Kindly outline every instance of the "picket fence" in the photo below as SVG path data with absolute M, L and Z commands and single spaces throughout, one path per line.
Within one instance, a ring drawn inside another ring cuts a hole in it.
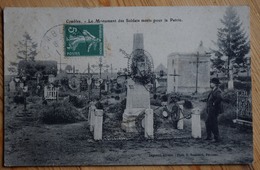
M 44 98 L 47 100 L 57 100 L 58 96 L 58 88 L 54 87 L 49 87 L 45 86 L 44 89 Z

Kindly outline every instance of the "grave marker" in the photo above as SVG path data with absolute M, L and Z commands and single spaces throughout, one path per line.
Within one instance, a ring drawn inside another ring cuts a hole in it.
M 201 110 L 198 108 L 194 108 L 192 111 L 192 128 L 191 126 L 192 130 L 192 137 L 195 138 L 201 138 L 201 125 L 200 114 Z
M 95 116 L 94 131 L 94 140 L 102 140 L 102 136 L 103 120 L 103 110 L 96 109 L 95 112 Z
M 9 89 L 10 93 L 15 93 L 16 91 L 16 84 L 13 78 L 12 79 L 9 83 Z
M 95 115 L 96 108 L 94 104 L 94 102 L 92 102 L 90 108 L 89 109 L 89 113 L 88 117 L 90 129 L 91 132 L 94 131 Z
M 145 86 L 139 82 L 135 81 L 130 78 L 128 79 L 127 80 L 127 89 L 126 108 L 123 114 L 123 118 L 121 126 L 124 131 L 129 132 L 137 132 L 136 126 L 135 124 L 135 120 L 139 114 L 143 113 L 146 109 L 150 109 L 150 93 Z M 147 56 L 146 56 L 142 53 L 144 45 L 143 44 L 143 34 L 139 33 L 134 35 L 133 48 L 134 52 L 135 50 L 139 50 L 138 53 L 132 56 L 134 59 L 135 57 L 137 61 L 135 61 L 137 72 L 136 72 L 132 74 L 136 74 L 132 76 L 138 76 L 143 73 L 140 71 L 146 71 L 143 69 L 146 69 L 148 60 Z

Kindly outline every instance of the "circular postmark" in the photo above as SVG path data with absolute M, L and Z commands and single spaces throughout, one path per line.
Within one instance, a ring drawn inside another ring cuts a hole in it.
M 43 58 L 48 59 L 52 59 L 57 60 L 63 58 L 64 58 L 64 49 L 63 51 L 64 45 L 64 39 L 63 28 L 63 24 L 58 24 L 60 25 L 56 25 L 47 30 L 43 36 L 40 45 L 40 51 Z

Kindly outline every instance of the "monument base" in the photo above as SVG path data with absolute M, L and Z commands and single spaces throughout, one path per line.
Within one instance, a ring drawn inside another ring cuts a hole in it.
M 148 108 L 133 108 L 129 110 L 125 109 L 124 113 L 123 114 L 123 120 L 121 124 L 121 128 L 126 132 L 133 132 L 137 133 L 138 132 L 136 128 L 136 118 L 141 114 L 146 112 L 144 111 Z

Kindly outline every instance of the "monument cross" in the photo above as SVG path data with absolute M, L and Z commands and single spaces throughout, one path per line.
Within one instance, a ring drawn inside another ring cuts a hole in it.
M 199 56 L 199 52 L 197 52 L 196 57 L 196 61 L 194 62 L 189 62 L 190 64 L 193 63 L 191 64 L 196 64 L 196 88 L 195 93 L 199 92 L 198 91 L 198 74 L 199 64 L 206 63 L 209 61 L 200 61 L 199 58 L 200 54 Z
M 174 74 L 169 74 L 169 76 L 173 76 L 175 78 L 173 80 L 175 84 L 176 80 L 175 77 L 177 76 L 181 76 L 178 74 L 176 74 L 176 70 L 174 68 Z M 174 86 L 174 92 L 176 92 L 176 86 Z

